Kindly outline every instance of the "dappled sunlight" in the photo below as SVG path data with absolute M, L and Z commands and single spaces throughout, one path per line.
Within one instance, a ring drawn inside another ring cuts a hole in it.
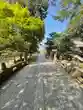
M 83 54 L 83 4 L 82 0 L 26 0 L 0 0 L 0 110 L 83 110 Z

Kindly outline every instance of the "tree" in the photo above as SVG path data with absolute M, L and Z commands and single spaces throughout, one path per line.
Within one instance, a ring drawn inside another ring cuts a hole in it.
M 54 32 L 50 34 L 52 36 L 53 40 L 54 46 L 57 50 L 57 57 L 59 60 L 60 55 L 65 56 L 66 54 L 66 56 L 72 52 L 72 47 L 74 47 L 74 45 L 70 38 L 71 37 L 67 34 L 67 30 L 66 32 L 60 33 L 58 33 Z M 52 48 L 53 50 L 53 47 Z
M 60 3 L 60 11 L 58 11 L 58 13 L 56 17 L 53 17 L 57 20 L 64 21 L 66 19 L 70 19 L 70 20 L 74 18 L 74 16 L 78 14 L 79 10 L 80 7 L 82 3 L 81 4 L 81 0 L 61 0 Z
M 83 19 L 83 5 L 81 1 L 82 0 L 61 0 L 60 3 L 60 10 L 58 12 L 57 16 L 53 17 L 55 20 L 58 20 L 63 22 L 65 19 L 68 20 L 69 20 L 69 24 L 67 28 L 64 33 L 61 33 L 61 35 L 57 37 L 56 38 L 56 33 L 51 33 L 51 36 L 55 37 L 54 38 L 55 45 L 57 45 L 57 49 L 59 53 L 60 54 L 58 55 L 63 54 L 61 55 L 68 54 L 68 52 L 74 53 L 73 52 L 73 50 L 72 50 L 74 46 L 73 41 L 72 43 L 72 39 L 77 38 L 81 38 L 79 39 L 83 40 L 83 21 L 82 23 Z
M 54 44 L 52 36 L 52 34 L 50 34 L 50 38 L 47 38 L 47 40 L 45 44 L 46 46 L 46 51 L 48 56 L 50 56 L 50 54 L 53 48 L 54 48 Z
M 29 11 L 26 7 L 24 8 L 18 3 L 14 4 L 10 4 L 6 2 L 0 2 L 1 7 L 0 8 L 1 13 L 0 14 L 1 27 L 0 28 L 3 28 L 0 31 L 1 35 L 0 42 L 2 42 L 2 44 L 7 46 L 13 49 L 18 51 L 19 52 L 25 52 L 25 53 L 29 52 L 30 45 L 32 46 L 30 47 L 35 47 L 34 51 L 33 51 L 34 53 L 37 49 L 37 45 L 40 43 L 44 36 L 44 22 L 39 18 L 34 17 L 30 16 L 30 12 Z M 5 30 L 3 27 L 5 22 L 6 25 Z M 6 21 L 4 22 L 1 21 Z M 8 43 L 7 41 L 8 39 Z M 6 44 L 5 42 L 6 40 Z
M 41 19 L 45 19 L 46 15 L 47 15 L 48 1 L 49 0 L 28 0 L 28 3 L 27 0 L 20 0 L 18 1 L 22 4 L 26 4 L 23 6 L 28 6 L 28 8 L 32 16 L 40 17 Z

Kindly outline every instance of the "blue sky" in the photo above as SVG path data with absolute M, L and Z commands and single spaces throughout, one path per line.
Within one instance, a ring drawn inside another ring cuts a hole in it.
M 67 26 L 68 22 L 67 24 L 67 21 L 65 21 L 62 23 L 53 19 L 52 16 L 52 15 L 56 15 L 57 11 L 58 9 L 59 11 L 59 5 L 58 3 L 56 7 L 52 7 L 51 4 L 48 9 L 48 14 L 46 19 L 45 20 L 45 37 L 48 37 L 49 33 L 54 32 L 61 32 L 65 30 Z
M 58 2 L 56 8 L 54 5 L 54 7 L 50 5 L 48 9 L 48 14 L 45 20 L 44 19 L 45 25 L 45 38 L 42 43 L 42 44 L 47 40 L 45 39 L 50 36 L 48 35 L 53 32 L 63 32 L 66 28 L 68 23 L 69 22 L 65 21 L 61 23 L 60 21 L 57 21 L 52 18 L 52 15 L 56 15 L 58 10 L 59 10 L 59 5 Z M 40 48 L 43 48 L 43 46 L 40 46 Z

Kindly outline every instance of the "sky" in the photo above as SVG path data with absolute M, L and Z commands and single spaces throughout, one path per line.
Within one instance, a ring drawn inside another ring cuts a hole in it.
M 48 12 L 48 14 L 45 20 L 44 19 L 45 27 L 45 37 L 42 43 L 43 45 L 45 41 L 46 43 L 46 38 L 50 36 L 48 35 L 53 32 L 63 32 L 66 28 L 68 24 L 68 22 L 66 21 L 62 22 L 62 23 L 59 21 L 54 20 L 52 16 L 53 14 L 54 16 L 58 13 L 57 12 L 60 8 L 58 2 L 56 6 L 49 5 Z M 42 48 L 42 46 L 39 47 Z
M 54 20 L 52 16 L 52 15 L 56 15 L 58 10 L 59 10 L 59 4 L 56 5 L 58 6 L 54 6 L 54 7 L 50 5 L 48 9 L 48 14 L 45 20 L 44 19 L 45 25 L 45 37 L 48 37 L 49 35 L 49 33 L 54 32 L 62 32 L 66 29 L 68 22 L 66 21 L 62 22 L 62 23 L 59 21 Z

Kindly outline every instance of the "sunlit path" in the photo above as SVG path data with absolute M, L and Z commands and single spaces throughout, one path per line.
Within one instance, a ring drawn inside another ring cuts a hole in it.
M 50 61 L 47 61 L 43 55 L 39 55 L 38 59 L 36 64 L 31 65 L 27 66 L 20 71 L 8 81 L 6 83 L 0 90 L 0 110 L 83 110 L 83 102 L 82 98 L 83 96 L 83 92 L 70 78 L 60 66 L 59 64 L 54 64 Z

